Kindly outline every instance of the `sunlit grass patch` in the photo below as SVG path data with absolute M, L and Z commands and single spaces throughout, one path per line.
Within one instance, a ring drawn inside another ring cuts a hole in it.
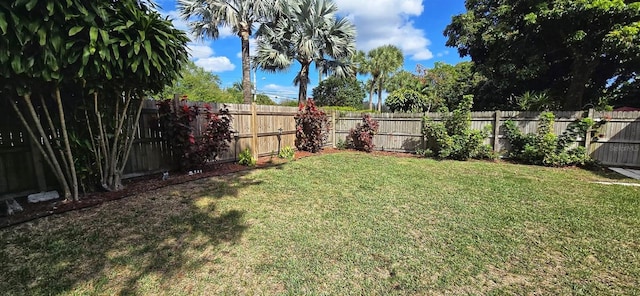
M 117 294 L 121 293 L 185 295 L 200 294 L 359 294 L 376 295 L 401 294 L 640 294 L 640 188 L 594 184 L 589 181 L 610 180 L 607 175 L 576 169 L 556 169 L 503 163 L 438 161 L 428 159 L 387 157 L 348 152 L 307 158 L 273 168 L 196 181 L 154 191 L 89 209 L 43 219 L 0 231 L 3 248 L 0 254 L 1 291 L 9 295 L 70 294 Z

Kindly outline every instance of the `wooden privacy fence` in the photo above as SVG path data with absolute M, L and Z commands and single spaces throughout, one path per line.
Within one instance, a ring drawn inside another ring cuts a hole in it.
M 554 132 L 558 135 L 562 134 L 570 124 L 587 115 L 595 119 L 606 119 L 606 123 L 593 132 L 585 139 L 577 139 L 577 145 L 582 145 L 586 147 L 591 157 L 608 166 L 621 166 L 640 167 L 640 112 L 603 112 L 590 110 L 588 111 L 572 111 L 554 112 L 556 119 L 554 125 Z M 379 133 L 374 138 L 375 149 L 382 150 L 404 152 L 414 152 L 419 148 L 424 148 L 425 141 L 421 133 L 423 124 L 422 119 L 425 115 L 435 121 L 442 121 L 439 113 L 412 114 L 383 113 L 370 115 L 379 122 Z M 539 112 L 505 111 L 489 111 L 487 112 L 472 112 L 471 119 L 472 129 L 481 130 L 489 126 L 491 131 L 485 140 L 485 144 L 489 144 L 497 152 L 504 156 L 509 148 L 509 144 L 504 135 L 504 122 L 508 120 L 515 121 L 523 133 L 535 133 L 538 125 Z M 339 113 L 335 120 L 334 142 L 344 140 L 351 129 L 361 122 L 361 113 Z
M 4 102 L 0 109 L 0 189 L 0 200 L 57 188 L 56 180 L 47 164 L 43 160 L 37 148 L 18 121 L 14 113 Z M 251 104 L 226 104 L 232 118 L 232 129 L 235 133 L 228 151 L 219 157 L 219 162 L 227 162 L 236 160 L 239 153 L 246 148 L 250 148 L 255 157 L 276 154 L 279 147 L 294 146 L 295 136 L 295 122 L 294 117 L 298 110 L 298 107 L 267 106 Z M 156 174 L 175 168 L 172 153 L 164 140 L 157 121 L 157 101 L 147 100 L 144 104 L 135 141 L 124 172 L 125 178 Z M 202 115 L 195 120 L 195 137 L 200 136 L 206 127 L 206 118 Z M 217 113 L 225 104 L 210 103 L 211 110 Z M 203 109 L 205 103 L 187 102 L 191 106 L 196 105 Z
M 220 162 L 234 161 L 242 150 L 249 148 L 255 157 L 279 153 L 277 147 L 294 146 L 295 134 L 295 122 L 294 117 L 297 112 L 298 107 L 289 107 L 248 104 L 231 104 L 188 102 L 189 106 L 197 106 L 202 110 L 207 103 L 214 113 L 226 105 L 232 118 L 232 129 L 235 133 L 228 151 L 219 157 Z M 145 101 L 141 118 L 139 131 L 128 163 L 125 170 L 125 177 L 132 177 L 146 175 L 174 168 L 171 153 L 162 137 L 157 122 L 157 101 Z M 202 113 L 195 121 L 195 136 L 200 137 L 206 128 L 206 119 Z
M 7 105 L 0 108 L 0 199 L 53 189 L 57 185 L 54 177 L 40 155 L 35 145 L 30 139 Z M 236 133 L 229 150 L 219 158 L 221 162 L 236 160 L 239 153 L 246 148 L 251 149 L 255 157 L 276 154 L 279 147 L 294 146 L 296 107 L 266 106 L 251 104 L 226 104 L 232 117 L 232 128 Z M 607 122 L 585 139 L 578 139 L 577 145 L 585 145 L 593 158 L 606 165 L 640 167 L 640 112 L 596 112 L 590 109 L 589 114 L 593 118 L 606 118 Z M 163 138 L 157 122 L 157 101 L 147 100 L 144 105 L 135 142 L 125 170 L 125 177 L 131 177 L 156 174 L 175 167 L 171 152 Z M 375 149 L 404 152 L 414 152 L 419 148 L 424 148 L 425 141 L 421 133 L 423 116 L 427 116 L 436 121 L 442 120 L 438 113 L 416 114 L 383 113 L 370 115 L 380 123 L 379 134 L 374 137 Z M 491 132 L 485 140 L 494 150 L 504 155 L 510 146 L 504 136 L 503 124 L 507 120 L 514 120 L 524 133 L 535 133 L 540 112 L 500 111 L 472 112 L 472 129 L 481 129 L 491 125 Z M 348 135 L 349 130 L 361 122 L 361 113 L 328 112 L 332 128 L 327 145 L 333 146 Z M 555 134 L 561 134 L 573 122 L 585 115 L 584 111 L 571 112 L 554 112 L 556 119 L 554 126 Z M 196 119 L 196 137 L 203 132 L 206 124 L 204 115 Z M 216 112 L 224 105 L 212 103 L 211 108 Z M 204 103 L 190 103 L 204 108 Z

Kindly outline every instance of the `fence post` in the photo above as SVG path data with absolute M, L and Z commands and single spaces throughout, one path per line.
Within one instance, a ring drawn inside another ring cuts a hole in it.
M 252 151 L 253 156 L 256 160 L 259 156 L 258 143 L 258 137 L 257 116 L 257 106 L 255 102 L 251 102 L 251 133 L 252 137 L 251 141 Z
M 493 144 L 492 142 L 494 152 L 499 152 L 500 148 L 499 136 L 500 130 L 501 115 L 501 111 L 497 109 L 494 113 L 493 135 Z
M 585 137 L 585 150 L 586 156 L 589 156 L 591 153 L 590 149 L 592 138 L 591 134 L 592 130 L 590 127 L 586 132 Z M 588 113 L 588 118 L 593 118 L 595 110 L 593 108 L 589 108 Z
M 332 130 L 331 134 L 332 146 L 334 148 L 338 147 L 336 145 L 336 120 L 337 112 L 336 110 L 332 110 L 332 115 L 331 124 Z

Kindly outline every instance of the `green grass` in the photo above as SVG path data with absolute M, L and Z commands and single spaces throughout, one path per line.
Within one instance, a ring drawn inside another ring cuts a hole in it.
M 437 161 L 427 159 L 387 157 L 347 152 L 307 158 L 276 167 L 169 187 L 89 209 L 51 217 L 0 231 L 3 247 L 0 253 L 0 292 L 10 295 L 65 294 L 69 295 L 158 294 L 184 295 L 201 294 L 369 295 L 480 294 L 588 294 L 640 294 L 640 187 L 592 184 L 592 181 L 620 181 L 579 169 L 557 169 L 500 163 Z

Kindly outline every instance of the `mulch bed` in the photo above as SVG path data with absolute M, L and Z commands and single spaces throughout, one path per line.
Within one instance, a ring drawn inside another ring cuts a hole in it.
M 25 197 L 15 199 L 22 206 L 24 210 L 10 216 L 0 217 L 0 228 L 6 227 L 34 220 L 43 217 L 96 206 L 106 202 L 112 201 L 169 186 L 209 177 L 219 176 L 252 169 L 269 167 L 283 163 L 284 161 L 276 158 L 266 157 L 262 157 L 257 160 L 256 166 L 251 168 L 234 163 L 226 163 L 212 164 L 204 167 L 202 173 L 189 176 L 186 172 L 172 171 L 168 180 L 162 180 L 161 174 L 129 179 L 123 181 L 125 189 L 119 191 L 107 192 L 95 192 L 82 196 L 79 201 L 63 201 L 59 199 L 50 201 L 35 203 L 29 203 Z M 303 151 L 297 151 L 294 159 L 298 159 L 314 155 L 321 155 L 335 153 L 341 151 L 336 149 L 325 149 L 320 152 L 315 154 Z M 383 151 L 374 151 L 373 155 L 389 155 L 405 157 L 416 157 L 412 154 Z

